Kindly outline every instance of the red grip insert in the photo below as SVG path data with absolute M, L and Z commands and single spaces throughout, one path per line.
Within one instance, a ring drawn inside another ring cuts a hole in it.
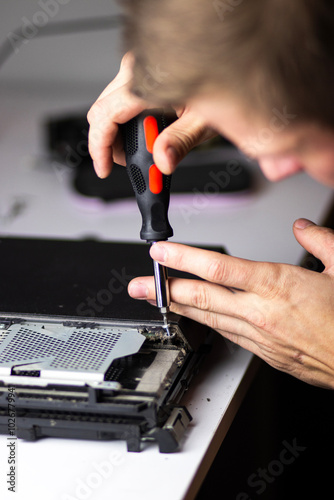
M 153 152 L 153 146 L 156 139 L 159 134 L 158 128 L 158 124 L 156 118 L 150 115 L 146 117 L 145 118 L 143 122 L 144 130 L 146 145 L 147 150 L 152 154 Z
M 158 194 L 162 191 L 163 187 L 163 176 L 161 172 L 154 163 L 153 163 L 149 169 L 149 187 L 150 191 L 154 194 Z

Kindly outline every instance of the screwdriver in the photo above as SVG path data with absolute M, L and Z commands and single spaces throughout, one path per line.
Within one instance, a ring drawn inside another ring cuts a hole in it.
M 153 145 L 160 132 L 175 120 L 176 116 L 159 109 L 151 109 L 142 112 L 121 127 L 125 152 L 127 171 L 136 196 L 137 203 L 142 217 L 142 226 L 139 237 L 152 245 L 159 241 L 166 240 L 174 234 L 168 219 L 168 211 L 170 195 L 171 176 L 163 175 L 154 162 L 153 155 Z M 166 336 L 170 336 L 170 329 L 168 319 L 170 301 L 168 283 L 168 272 L 166 267 L 153 260 L 154 275 L 156 292 L 156 301 L 163 318 L 163 325 Z

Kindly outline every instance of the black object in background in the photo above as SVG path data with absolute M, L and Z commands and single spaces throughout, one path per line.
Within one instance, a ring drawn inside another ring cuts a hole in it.
M 105 179 L 97 178 L 88 150 L 88 121 L 82 116 L 77 117 L 68 117 L 48 120 L 45 125 L 46 139 L 46 146 L 48 150 L 64 167 L 73 171 L 73 186 L 76 191 L 83 196 L 99 198 L 107 202 L 119 199 L 133 198 L 133 190 L 125 168 L 119 165 L 115 164 L 111 175 Z M 189 154 L 181 163 L 173 175 L 171 186 L 171 194 L 190 193 L 206 190 L 213 193 L 231 193 L 247 191 L 253 187 L 253 177 L 246 160 L 227 140 L 218 136 L 210 145 L 202 145 Z
M 334 432 L 333 426 L 334 414 L 333 391 L 311 386 L 291 376 L 278 371 L 263 363 L 255 379 L 234 419 L 211 468 L 195 500 L 256 500 L 297 500 L 306 498 L 321 499 L 330 498 L 332 489 Z
M 30 239 L 25 238 L 0 238 L 0 274 L 1 278 L 0 291 L 0 312 L 4 315 L 8 314 L 20 316 L 24 314 L 103 319 L 111 319 L 123 321 L 162 321 L 160 310 L 144 301 L 133 300 L 128 294 L 127 289 L 128 283 L 133 277 L 153 274 L 152 260 L 149 256 L 149 246 L 145 244 L 108 242 L 89 240 Z M 191 275 L 171 270 L 170 275 L 192 278 Z M 211 248 L 223 252 L 223 249 Z

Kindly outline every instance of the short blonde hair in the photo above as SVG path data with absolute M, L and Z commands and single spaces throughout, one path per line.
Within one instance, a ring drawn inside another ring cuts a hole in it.
M 134 93 L 163 104 L 183 104 L 191 97 L 204 92 L 227 90 L 233 93 L 254 109 L 265 113 L 276 107 L 285 106 L 301 120 L 310 120 L 334 126 L 334 0 L 121 0 L 126 6 L 126 19 L 124 35 L 127 50 L 131 50 L 135 57 L 133 88 Z

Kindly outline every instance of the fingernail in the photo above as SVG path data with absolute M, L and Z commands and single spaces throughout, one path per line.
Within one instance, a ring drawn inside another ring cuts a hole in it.
M 300 229 L 304 229 L 310 226 L 314 226 L 315 224 L 311 221 L 307 219 L 301 218 L 303 219 L 298 219 L 294 224 L 295 228 Z
M 131 284 L 130 282 L 129 286 L 129 290 L 128 288 L 129 293 L 132 298 L 141 299 L 146 299 L 146 298 L 148 294 L 148 290 L 146 286 L 144 284 L 140 283 L 135 283 Z
M 93 161 L 93 167 L 97 176 L 100 178 L 102 178 L 100 170 L 99 165 L 96 161 Z
M 166 251 L 163 245 L 156 243 L 157 244 L 153 244 L 150 250 L 150 254 L 153 259 L 158 262 L 163 263 L 165 262 L 166 255 Z

